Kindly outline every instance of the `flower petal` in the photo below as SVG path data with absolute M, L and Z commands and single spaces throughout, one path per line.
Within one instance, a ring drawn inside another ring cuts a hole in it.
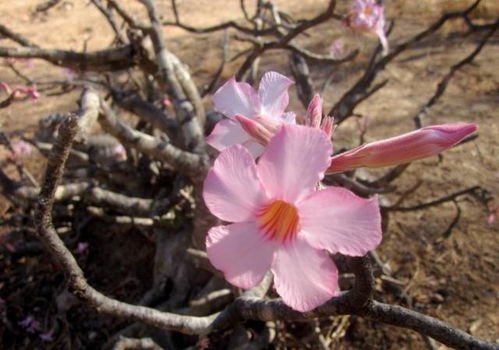
M 229 119 L 224 118 L 217 123 L 214 128 L 210 135 L 206 137 L 206 142 L 211 146 L 220 151 L 224 150 L 226 148 L 237 144 L 241 144 L 251 139 L 250 135 L 245 132 L 239 124 L 239 123 Z
M 272 265 L 272 269 L 276 291 L 287 305 L 296 310 L 302 312 L 307 312 L 321 305 L 337 294 L 338 276 L 337 268 L 325 250 L 318 250 L 312 247 L 303 240 L 298 238 L 290 243 L 285 245 L 281 245 L 275 253 Z
M 377 198 L 364 199 L 343 188 L 337 187 L 330 187 L 326 189 L 315 192 L 301 202 L 297 204 L 300 217 L 301 229 L 300 233 L 309 244 L 318 249 L 326 249 L 334 253 L 338 252 L 346 255 L 357 256 L 362 256 L 379 245 L 382 239 L 381 220 L 380 211 Z
M 332 145 L 324 132 L 319 129 L 296 125 L 288 125 L 284 124 L 271 140 L 257 166 L 259 176 L 270 198 L 282 200 L 292 203 L 303 198 L 313 191 L 316 185 L 323 175 L 330 162 L 330 157 Z
M 252 139 L 251 139 L 241 144 L 248 149 L 254 158 L 260 157 L 264 151 L 265 149 L 266 148 L 256 141 Z
M 232 78 L 216 91 L 213 97 L 213 101 L 217 110 L 229 118 L 233 119 L 236 114 L 241 114 L 245 116 L 250 117 L 258 113 L 260 106 L 259 98 L 255 90 L 248 83 L 236 82 L 235 78 Z
M 269 117 L 279 118 L 283 113 L 289 102 L 288 88 L 294 83 L 292 80 L 281 74 L 272 71 L 265 74 L 261 79 L 258 92 L 262 108 L 261 113 Z
M 289 124 L 296 124 L 296 114 L 293 112 L 285 112 L 280 116 L 280 120 L 284 123 Z
M 256 222 L 244 222 L 223 226 L 219 226 L 211 228 L 206 239 L 207 253 L 210 261 L 215 267 L 223 272 L 227 281 L 238 287 L 247 289 L 253 287 L 259 283 L 270 268 L 276 244 L 266 240 L 257 230 Z
M 254 160 L 252 156 L 246 148 L 240 145 L 235 145 L 221 152 L 215 161 L 213 168 L 209 171 L 204 183 L 203 197 L 206 204 L 210 211 L 216 216 L 224 221 L 235 222 L 242 222 L 254 217 L 258 208 L 265 204 L 266 200 L 265 191 L 262 186 L 258 177 Z

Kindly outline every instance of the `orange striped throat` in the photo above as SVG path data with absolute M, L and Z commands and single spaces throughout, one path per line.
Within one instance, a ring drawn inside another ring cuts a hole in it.
M 280 200 L 276 200 L 264 206 L 261 210 L 257 217 L 257 221 L 259 226 L 259 230 L 269 239 L 276 240 L 282 243 L 288 242 L 294 239 L 298 230 L 299 222 L 299 217 L 298 212 L 295 206 Z

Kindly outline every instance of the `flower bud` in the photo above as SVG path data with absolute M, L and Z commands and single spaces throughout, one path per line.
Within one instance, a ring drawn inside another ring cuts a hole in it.
M 375 168 L 396 165 L 410 162 L 419 159 L 435 155 L 456 144 L 470 134 L 477 130 L 478 126 L 475 124 L 447 124 L 430 126 L 395 137 L 362 145 L 333 157 L 331 161 L 331 166 L 327 169 L 326 173 L 336 173 L 350 170 L 361 167 Z
M 320 124 L 321 124 L 322 114 L 322 101 L 319 94 L 315 94 L 315 95 L 309 104 L 306 115 L 305 125 L 315 128 L 319 128 Z
M 258 142 L 264 146 L 266 146 L 272 137 L 272 133 L 268 130 L 261 124 L 253 119 L 248 118 L 238 114 L 234 117 L 240 124 L 243 129 L 252 137 Z

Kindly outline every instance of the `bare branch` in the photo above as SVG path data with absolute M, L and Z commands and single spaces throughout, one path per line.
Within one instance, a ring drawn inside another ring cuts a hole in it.
M 101 107 L 104 113 L 100 119 L 102 127 L 118 139 L 124 144 L 134 148 L 156 159 L 160 160 L 173 167 L 180 172 L 195 178 L 205 173 L 207 161 L 204 156 L 182 150 L 165 141 L 161 141 L 150 135 L 138 131 L 130 127 L 118 119 L 109 106 L 105 102 L 101 102 Z
M 452 201 L 459 197 L 463 195 L 469 194 L 473 194 L 479 191 L 483 190 L 481 186 L 476 186 L 462 190 L 456 192 L 441 198 L 428 202 L 417 205 L 406 207 L 387 207 L 384 209 L 391 211 L 399 211 L 403 212 L 419 210 L 425 209 L 429 207 L 435 206 L 447 202 Z
M 365 97 L 369 88 L 379 73 L 384 67 L 401 53 L 418 42 L 437 31 L 449 20 L 457 18 L 464 18 L 470 14 L 476 7 L 481 0 L 478 0 L 465 10 L 447 13 L 443 15 L 435 22 L 426 29 L 399 45 L 395 47 L 385 56 L 377 60 L 378 49 L 374 52 L 369 63 L 362 76 L 341 98 L 331 109 L 328 114 L 335 116 L 335 122 L 339 124 L 352 115 L 355 108 Z
M 29 40 L 20 34 L 14 32 L 1 23 L 0 26 L 0 34 L 6 37 L 7 37 L 23 46 L 28 47 L 37 47 L 37 45 L 33 43 Z
M 499 27 L 499 18 L 491 28 L 486 34 L 480 41 L 476 48 L 468 55 L 457 63 L 450 67 L 448 72 L 440 81 L 437 86 L 437 89 L 431 97 L 419 111 L 413 119 L 417 128 L 423 127 L 423 119 L 427 114 L 429 110 L 439 99 L 444 93 L 446 89 L 448 84 L 453 77 L 457 71 L 466 65 L 472 63 L 473 59 L 478 55 L 489 40 L 495 32 Z
M 115 20 L 113 14 L 109 9 L 105 7 L 101 0 L 91 0 L 92 4 L 93 3 L 106 19 L 109 24 L 114 32 L 119 43 L 123 44 L 127 43 L 127 39 L 125 35 L 123 34 Z
M 189 101 L 186 96 L 192 97 L 192 94 L 196 94 L 200 101 L 199 95 L 196 89 L 189 88 L 187 93 L 185 82 L 187 73 L 182 68 L 179 60 L 166 48 L 162 28 L 155 5 L 154 0 L 142 0 L 147 9 L 148 14 L 151 22 L 151 28 L 150 33 L 156 57 L 156 61 L 158 66 L 158 72 L 160 79 L 160 83 L 165 91 L 170 91 L 175 106 L 178 113 L 178 118 L 184 130 L 184 136 L 186 137 L 187 145 L 190 149 L 203 149 L 204 145 L 202 128 L 205 116 L 201 115 L 202 109 L 194 110 L 193 102 L 197 107 L 197 102 Z M 175 73 L 181 72 L 180 76 Z M 199 115 L 194 114 L 199 111 Z
M 0 57 L 27 58 L 36 58 L 43 59 L 55 65 L 59 66 L 68 67 L 80 71 L 116 71 L 126 69 L 137 65 L 137 53 L 132 45 L 127 45 L 121 47 L 85 53 L 72 51 L 52 49 L 46 49 L 35 47 L 0 47 Z

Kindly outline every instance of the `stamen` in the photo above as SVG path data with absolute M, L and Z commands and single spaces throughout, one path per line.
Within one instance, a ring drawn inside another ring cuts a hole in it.
M 259 228 L 262 233 L 270 239 L 274 239 L 283 242 L 289 241 L 295 237 L 298 229 L 299 217 L 296 207 L 281 200 L 277 200 L 263 207 L 258 218 Z

